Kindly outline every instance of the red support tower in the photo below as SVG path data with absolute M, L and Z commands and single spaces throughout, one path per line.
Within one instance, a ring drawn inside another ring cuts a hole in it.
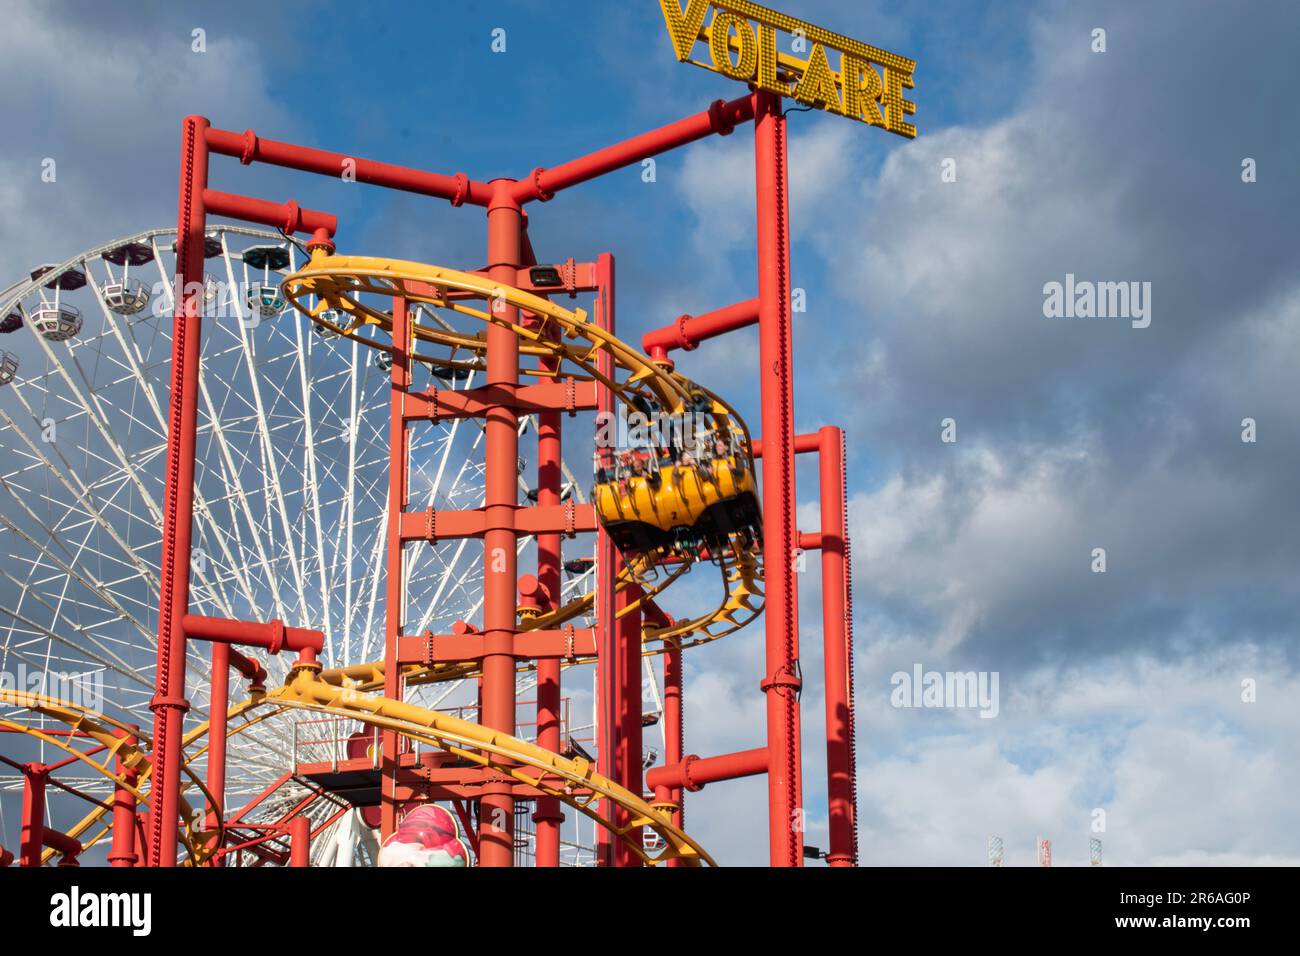
M 756 676 L 768 710 L 762 747 L 703 760 L 683 754 L 682 651 L 675 641 L 664 649 L 666 752 L 655 799 L 682 823 L 682 792 L 708 781 L 767 773 L 770 859 L 777 866 L 803 865 L 803 815 L 800 746 L 798 612 L 794 562 L 801 539 L 795 525 L 793 401 L 786 126 L 778 95 L 759 91 L 553 168 L 489 182 L 431 173 L 211 128 L 201 116 L 184 120 L 178 221 L 180 231 L 160 607 L 155 725 L 154 812 L 149 815 L 148 863 L 163 867 L 176 862 L 186 640 L 214 641 L 214 702 L 224 705 L 227 665 L 248 674 L 257 667 L 228 644 L 299 651 L 309 663 L 321 648 L 319 632 L 274 622 L 228 622 L 189 614 L 189 580 L 204 231 L 208 213 L 278 226 L 332 251 L 334 218 L 324 213 L 208 189 L 208 152 L 330 176 L 350 162 L 359 181 L 485 208 L 488 221 L 487 277 L 503 286 L 521 285 L 521 269 L 537 263 L 526 230 L 525 204 L 550 199 L 556 192 L 753 120 L 756 180 L 758 297 L 647 335 L 644 346 L 654 361 L 671 366 L 667 353 L 752 324 L 759 325 L 766 673 Z M 597 532 L 596 628 L 584 637 L 598 664 L 597 769 L 637 796 L 643 795 L 641 670 L 642 626 L 668 619 L 649 598 L 634 608 L 635 588 L 615 588 L 622 558 L 590 507 L 561 504 L 561 411 L 613 411 L 613 396 L 605 386 L 588 388 L 577 401 L 562 388 L 520 384 L 520 340 L 513 328 L 491 321 L 486 332 L 486 385 L 449 396 L 413 393 L 411 312 L 401 293 L 393 298 L 390 434 L 391 439 L 383 693 L 392 700 L 403 699 L 402 666 L 414 663 L 477 661 L 479 668 L 481 724 L 512 735 L 516 724 L 515 673 L 521 663 L 536 660 L 538 744 L 558 752 L 561 659 L 574 653 L 557 632 L 519 630 L 520 599 L 547 610 L 559 599 L 562 537 Z M 832 864 L 853 863 L 852 718 L 847 552 L 843 513 L 842 440 L 822 436 L 822 529 Z M 402 773 L 410 757 L 395 730 L 381 730 L 381 835 L 391 835 L 405 803 L 415 799 L 478 800 L 477 853 L 481 866 L 512 866 L 515 800 L 534 798 L 538 865 L 559 865 L 560 803 L 495 770 L 467 771 L 455 781 L 413 788 Z M 467 537 L 483 540 L 482 622 L 464 622 L 452 636 L 406 634 L 402 570 L 407 546 Z M 485 433 L 485 504 L 474 512 L 410 513 L 408 428 L 441 417 L 480 417 Z M 576 270 L 567 291 L 596 294 L 594 323 L 613 332 L 615 307 L 614 257 L 604 255 Z M 537 506 L 520 508 L 517 488 L 520 416 L 538 414 Z M 527 533 L 537 540 L 536 578 L 525 586 L 517 569 L 518 540 Z M 639 865 L 640 859 L 628 846 L 605 835 L 599 858 L 604 865 Z M 208 769 L 220 815 L 225 750 L 215 740 Z M 511 324 L 528 322 L 515 305 L 492 301 L 488 306 Z M 604 816 L 621 826 L 627 820 L 606 801 Z M 603 374 L 611 374 L 610 355 L 600 353 Z
M 482 724 L 513 735 L 516 718 L 514 638 L 516 621 L 517 543 L 513 517 L 517 505 L 518 415 L 512 403 L 504 402 L 485 408 L 486 447 L 485 460 L 483 647 L 483 685 Z M 514 285 L 520 263 L 523 228 L 523 210 L 512 194 L 512 180 L 494 180 L 492 197 L 488 209 L 488 275 L 504 285 Z M 479 817 L 480 866 L 512 867 L 514 807 L 508 782 L 489 781 L 483 788 Z M 487 361 L 486 384 L 505 396 L 512 396 L 519 384 L 519 351 L 517 335 L 499 324 L 490 324 L 487 331 Z M 489 306 L 511 322 L 519 321 L 517 308 L 495 301 Z

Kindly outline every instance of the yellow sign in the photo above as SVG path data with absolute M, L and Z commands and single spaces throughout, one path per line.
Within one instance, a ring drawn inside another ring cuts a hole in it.
M 673 48 L 679 61 L 688 62 L 826 111 L 845 116 L 914 139 L 918 130 L 905 119 L 916 111 L 915 103 L 905 100 L 903 90 L 913 88 L 915 61 L 812 25 L 745 0 L 687 0 L 684 10 L 678 0 L 660 0 Z M 691 59 L 692 50 L 700 39 L 708 43 L 709 61 Z M 777 51 L 777 31 L 790 35 L 790 54 Z M 838 69 L 832 69 L 826 50 L 839 53 Z M 704 22 L 710 8 L 715 12 L 709 25 Z M 806 60 L 793 54 L 806 52 Z

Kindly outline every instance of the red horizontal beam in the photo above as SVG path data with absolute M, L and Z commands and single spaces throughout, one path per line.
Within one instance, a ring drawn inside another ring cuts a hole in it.
M 753 119 L 753 102 L 750 95 L 729 102 L 718 100 L 706 110 L 549 169 L 539 169 L 515 184 L 512 191 L 514 200 L 522 204 L 538 199 L 548 200 L 554 193 L 714 134 L 727 135 L 739 124 Z
M 492 196 L 492 186 L 469 179 L 463 172 L 449 176 L 258 137 L 252 130 L 240 133 L 211 128 L 206 133 L 208 148 L 215 153 L 237 157 L 245 164 L 259 162 L 341 179 L 348 174 L 358 182 L 449 200 L 455 206 L 465 202 L 486 207 Z
M 406 636 L 399 638 L 398 656 L 400 664 L 423 664 L 465 662 L 479 660 L 486 654 L 484 637 L 479 633 Z M 591 657 L 597 654 L 595 632 L 594 628 L 535 630 L 516 633 L 513 637 L 511 652 L 517 659 L 526 660 L 549 658 Z
M 323 647 L 323 632 L 306 628 L 288 627 L 278 620 L 267 622 L 250 622 L 188 614 L 182 620 L 183 629 L 187 638 L 211 641 L 235 645 L 261 647 L 273 654 L 286 650 L 295 652 L 308 651 L 319 653 Z
M 295 202 L 277 203 L 245 196 L 204 189 L 202 198 L 204 207 L 209 214 L 248 221 L 280 229 L 287 233 L 315 233 L 321 230 L 332 237 L 337 228 L 337 217 L 331 214 L 303 208 Z
M 65 856 L 75 856 L 81 853 L 84 847 L 81 841 L 56 830 L 47 827 L 42 830 L 42 841 L 43 845 Z
M 556 533 L 570 534 L 585 533 L 594 533 L 598 527 L 595 508 L 589 504 L 562 503 L 557 505 L 540 505 L 518 509 L 515 513 L 515 528 L 518 532 L 527 534 Z
M 595 508 L 589 504 L 564 503 L 559 505 L 541 505 L 513 508 L 496 506 L 492 510 L 499 520 L 490 525 L 486 509 L 407 511 L 400 515 L 400 537 L 403 542 L 422 540 L 434 541 L 481 537 L 488 531 L 503 528 L 522 534 L 558 533 L 573 534 L 594 532 L 597 527 Z M 511 516 L 502 524 L 500 516 Z
M 571 413 L 596 409 L 597 384 L 593 381 L 567 380 L 547 381 L 525 386 L 496 384 L 461 390 L 437 389 L 432 391 L 407 393 L 404 400 L 404 419 L 437 421 L 461 418 L 483 417 L 490 407 L 507 406 L 520 415 L 550 411 L 567 411 Z
M 820 433 L 807 433 L 794 435 L 794 453 L 801 454 L 819 452 L 821 448 L 822 437 Z M 752 453 L 755 458 L 762 458 L 762 440 L 756 437 L 750 443 Z
M 655 790 L 680 788 L 695 792 L 708 783 L 765 773 L 768 769 L 768 751 L 766 747 L 701 759 L 696 755 L 687 755 L 681 762 L 651 769 L 646 775 L 646 783 Z
M 642 339 L 642 350 L 657 362 L 667 360 L 667 352 L 672 349 L 693 350 L 703 341 L 757 323 L 759 315 L 759 299 L 753 298 L 698 316 L 682 315 L 673 323 L 645 334 Z

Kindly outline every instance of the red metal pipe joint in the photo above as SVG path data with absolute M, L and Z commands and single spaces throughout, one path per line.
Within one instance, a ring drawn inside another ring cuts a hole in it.
M 762 747 L 749 750 L 706 758 L 693 754 L 684 756 L 678 763 L 652 768 L 646 775 L 646 784 L 657 792 L 662 789 L 672 790 L 680 788 L 692 792 L 697 792 L 709 783 L 761 774 L 768 771 L 768 748 Z
M 45 823 L 45 793 L 49 770 L 40 763 L 30 763 L 23 766 L 24 781 L 19 858 L 22 867 L 39 867 L 41 861 Z
M 821 432 L 815 433 L 806 433 L 794 435 L 794 454 L 805 454 L 819 452 L 822 446 L 822 439 Z M 755 438 L 750 441 L 752 455 L 756 458 L 763 458 L 763 444 L 762 438 Z
M 308 650 L 318 653 L 322 650 L 324 638 L 322 631 L 287 626 L 277 619 L 267 622 L 248 622 L 189 614 L 183 617 L 183 629 L 188 638 L 263 648 L 273 655 L 285 650 L 295 652 Z
M 135 866 L 139 859 L 136 848 L 136 835 L 135 831 L 137 804 L 135 794 L 121 785 L 114 790 L 113 807 L 113 826 L 111 848 L 107 859 L 111 867 L 126 868 Z M 119 754 L 116 759 L 115 768 L 118 773 L 123 774 L 123 782 L 132 788 L 138 784 L 139 771 L 127 767 Z M 122 730 L 116 730 L 115 735 L 125 739 L 130 744 L 135 744 L 137 737 Z
M 83 848 L 81 841 L 54 829 L 44 828 L 42 835 L 42 841 L 44 845 L 65 857 L 75 858 L 82 852 Z
M 714 134 L 729 135 L 739 124 L 753 119 L 753 102 L 749 95 L 730 101 L 716 100 L 707 110 L 549 169 L 537 169 L 513 186 L 514 198 L 521 204 L 537 200 L 546 201 L 559 191 L 690 143 Z
M 682 315 L 673 323 L 645 334 L 642 339 L 642 348 L 655 362 L 668 362 L 667 351 L 674 349 L 693 351 L 702 341 L 757 323 L 759 314 L 759 298 L 753 298 L 698 316 Z
M 337 228 L 337 217 L 331 214 L 303 208 L 293 201 L 277 203 L 245 196 L 205 189 L 203 193 L 203 202 L 209 214 L 245 220 L 280 229 L 286 233 L 322 233 L 326 236 L 333 236 Z
M 267 672 L 261 663 L 255 659 L 247 656 L 237 650 L 233 647 L 229 647 L 229 666 L 249 682 L 253 690 L 264 689 L 268 676 Z
M 212 152 L 237 157 L 244 165 L 259 162 L 341 179 L 350 174 L 358 182 L 445 199 L 458 206 L 466 202 L 484 207 L 492 197 L 490 187 L 486 184 L 470 180 L 463 172 L 449 176 L 258 137 L 251 129 L 241 133 L 215 129 L 207 129 L 206 142 Z

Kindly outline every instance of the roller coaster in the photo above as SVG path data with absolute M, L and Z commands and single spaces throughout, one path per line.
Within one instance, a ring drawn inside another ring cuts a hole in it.
M 739 776 L 766 775 L 771 864 L 857 865 L 851 603 L 842 430 L 794 434 L 786 126 L 781 95 L 756 82 L 749 94 L 561 165 L 489 181 L 428 172 L 214 128 L 199 115 L 184 119 L 167 350 L 168 408 L 153 400 L 166 460 L 111 440 L 113 419 L 79 359 L 92 343 L 163 326 L 144 311 L 151 294 L 128 270 L 162 259 L 157 231 L 103 248 L 110 281 L 92 284 L 106 321 L 94 331 L 62 297 L 86 283 L 91 255 L 36 271 L 7 296 L 5 333 L 28 330 L 49 363 L 44 374 L 23 378 L 18 354 L 4 352 L 0 388 L 19 397 L 20 413 L 4 412 L 5 441 L 58 480 L 95 535 L 109 535 L 134 557 L 140 546 L 102 517 L 96 483 L 24 438 L 19 419 L 45 420 L 27 396 L 69 382 L 84 410 L 143 497 L 154 501 L 135 469 L 162 467 L 155 577 L 141 577 L 158 618 L 142 645 L 153 655 L 149 731 L 124 699 L 98 707 L 27 688 L 0 685 L 0 730 L 39 750 L 39 760 L 0 759 L 22 775 L 24 802 L 19 853 L 0 849 L 0 863 L 76 865 L 104 843 L 111 866 L 371 865 L 411 808 L 434 802 L 454 808 L 478 866 L 560 865 L 565 820 L 589 820 L 594 843 L 585 862 L 603 866 L 714 865 L 709 849 L 683 827 L 684 794 Z M 572 187 L 747 123 L 755 130 L 757 297 L 701 316 L 684 315 L 632 346 L 615 335 L 614 256 L 538 262 L 525 209 Z M 469 270 L 338 252 L 333 214 L 209 189 L 209 160 L 218 156 L 355 181 L 487 210 L 487 265 Z M 347 577 L 342 623 L 335 622 L 326 562 L 288 549 L 289 572 L 274 574 L 267 546 L 222 538 L 218 508 L 266 531 L 236 482 L 235 425 L 211 397 L 226 354 L 254 359 L 261 320 L 274 336 L 300 321 L 286 356 L 302 378 L 303 402 L 285 421 L 302 430 L 306 467 L 299 518 L 261 393 L 277 383 L 255 384 L 254 466 L 283 520 L 275 541 L 323 541 L 335 506 L 347 521 L 334 567 Z M 703 758 L 684 751 L 682 653 L 763 621 L 765 672 L 754 676 L 768 715 L 755 749 Z M 804 550 L 821 551 L 827 773 L 825 810 L 805 808 L 802 791 L 797 571 Z M 726 399 L 678 372 L 669 354 L 754 324 L 759 328 L 759 438 Z M 317 348 L 351 358 L 352 413 L 330 403 L 351 443 L 347 489 L 332 506 L 319 501 L 321 407 L 307 398 Z M 383 480 L 373 525 L 354 535 L 358 377 L 383 377 Z M 120 622 L 138 615 L 60 544 L 61 522 L 27 511 L 4 522 L 64 584 L 90 589 Z M 136 665 L 78 622 L 37 620 L 7 609 L 32 639 L 6 643 L 6 663 L 33 658 L 32 646 L 71 648 L 86 663 L 128 672 Z M 475 424 L 468 496 L 421 499 L 411 485 L 441 446 L 440 478 L 453 446 L 420 445 L 417 433 Z M 564 419 L 595 414 L 590 503 L 561 456 Z M 794 458 L 801 452 L 819 456 L 821 530 L 803 533 L 795 525 Z M 582 741 L 562 717 L 565 675 L 595 664 L 593 735 Z M 665 609 L 690 575 L 718 575 L 717 598 L 679 618 Z M 623 416 L 669 423 L 659 437 L 622 442 L 600 438 L 601 427 Z M 352 586 L 354 554 L 373 554 L 371 612 L 361 626 Z M 245 761 L 268 775 L 232 807 L 229 778 Z M 91 805 L 80 819 L 53 821 L 47 813 L 54 791 Z M 646 719 L 641 678 L 652 665 L 663 668 L 660 707 Z M 536 487 L 525 482 L 520 436 L 536 431 Z M 663 763 L 647 762 L 642 731 L 651 722 L 663 730 Z M 199 540 L 219 544 L 224 578 L 195 560 Z M 206 678 L 207 720 L 191 711 L 195 669 Z M 125 351 L 142 388 L 153 373 L 138 345 Z M 215 287 L 204 261 L 219 256 L 235 293 Z M 6 473 L 4 486 L 20 505 L 30 469 Z M 458 709 L 438 706 L 452 688 L 470 688 L 474 701 Z M 334 739 L 299 740 L 308 720 L 339 730 Z M 828 848 L 807 845 L 808 816 L 823 821 Z M 535 687 L 536 721 L 520 721 L 522 687 Z M 448 573 L 420 585 L 421 550 Z M 71 786 L 58 775 L 72 765 L 90 773 L 94 785 Z M 236 325 L 212 319 L 224 295 L 235 303 Z M 470 545 L 483 551 L 472 572 L 454 571 Z M 267 730 L 289 722 L 294 739 L 273 746 Z M 204 345 L 204 327 L 235 342 L 226 350 Z M 225 494 L 211 495 L 206 475 L 225 473 Z M 320 572 L 319 604 L 307 601 L 312 568 Z M 592 558 L 572 556 L 577 539 L 594 541 Z M 238 229 L 263 242 L 231 251 Z M 247 698 L 232 698 L 230 676 L 248 681 Z M 471 599 L 453 608 L 448 580 Z M 214 216 L 265 228 L 209 225 Z M 281 576 L 299 581 L 294 600 Z

